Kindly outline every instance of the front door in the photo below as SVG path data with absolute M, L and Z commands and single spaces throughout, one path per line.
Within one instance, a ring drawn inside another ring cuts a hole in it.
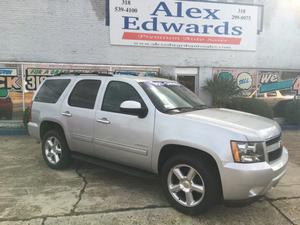
M 96 110 L 96 118 L 97 122 L 95 125 L 95 150 L 97 155 L 101 158 L 113 161 L 119 163 L 129 165 L 143 169 L 149 169 L 151 166 L 151 153 L 153 137 L 154 119 L 154 115 L 155 111 L 146 106 L 146 105 L 139 93 L 137 92 L 136 88 L 142 89 L 137 83 L 135 88 L 134 84 L 130 84 L 126 82 L 118 81 L 110 81 L 107 86 L 104 96 L 101 108 Z M 137 116 L 126 114 L 120 112 L 120 105 L 125 101 L 130 101 L 128 100 L 140 102 L 142 106 L 148 108 L 148 115 L 144 118 L 140 118 Z

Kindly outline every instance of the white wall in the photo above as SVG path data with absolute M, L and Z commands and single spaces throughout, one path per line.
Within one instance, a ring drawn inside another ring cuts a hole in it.
M 258 37 L 257 52 L 220 51 L 212 50 L 170 49 L 109 46 L 109 27 L 105 26 L 105 13 L 104 0 L 45 0 L 41 1 L 33 0 L 0 0 L 0 61 L 24 61 L 47 62 L 84 63 L 143 65 L 163 65 L 166 72 L 171 73 L 173 66 L 210 67 L 230 67 L 300 69 L 300 0 L 259 0 L 265 5 L 264 30 Z M 291 6 L 292 2 L 298 6 Z

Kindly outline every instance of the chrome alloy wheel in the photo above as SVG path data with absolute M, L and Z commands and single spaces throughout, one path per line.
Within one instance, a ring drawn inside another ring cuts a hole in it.
M 62 156 L 62 150 L 60 142 L 56 137 L 52 136 L 48 138 L 45 143 L 45 154 L 47 159 L 50 163 L 55 165 L 55 164 L 59 163 L 60 160 Z
M 188 207 L 193 207 L 197 205 L 202 201 L 205 194 L 205 187 L 204 182 L 202 178 L 198 172 L 193 167 L 183 164 L 174 167 L 169 171 L 168 178 L 167 183 L 168 181 L 168 188 L 170 193 L 175 200 L 182 205 Z

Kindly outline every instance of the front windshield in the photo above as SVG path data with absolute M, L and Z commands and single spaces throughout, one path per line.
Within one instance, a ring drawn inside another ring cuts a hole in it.
M 177 113 L 195 110 L 198 110 L 206 108 L 204 102 L 196 95 L 191 91 L 182 85 L 178 83 L 170 81 L 171 82 L 165 81 L 148 81 L 146 82 L 141 82 L 140 84 L 158 110 L 165 113 Z

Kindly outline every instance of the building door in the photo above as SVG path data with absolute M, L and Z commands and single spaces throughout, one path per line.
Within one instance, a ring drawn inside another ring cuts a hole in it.
M 196 78 L 195 76 L 179 75 L 177 77 L 177 81 L 195 93 L 196 91 L 196 86 L 195 88 L 196 82 Z
M 177 81 L 195 93 L 198 93 L 198 68 L 176 68 L 176 75 Z

